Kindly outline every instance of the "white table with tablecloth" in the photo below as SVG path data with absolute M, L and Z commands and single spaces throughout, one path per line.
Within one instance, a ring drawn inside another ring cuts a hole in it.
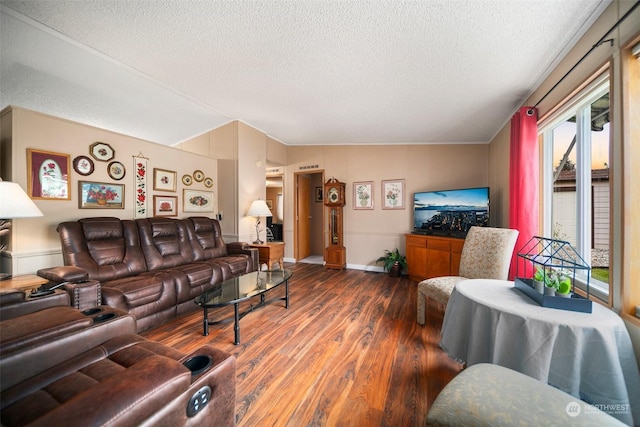
M 586 313 L 542 307 L 520 291 L 510 281 L 475 279 L 458 283 L 449 300 L 444 316 L 440 346 L 449 356 L 470 366 L 479 363 L 493 363 L 510 368 L 549 384 L 589 403 L 630 425 L 640 424 L 640 375 L 628 332 L 621 318 L 607 307 L 594 303 L 592 313 Z

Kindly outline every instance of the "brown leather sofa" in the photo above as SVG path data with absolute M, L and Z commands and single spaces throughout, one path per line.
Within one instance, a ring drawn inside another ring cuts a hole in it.
M 110 217 L 95 217 L 60 223 L 57 229 L 61 239 L 63 257 L 65 266 L 39 270 L 37 274 L 53 283 L 95 280 L 100 282 L 102 303 L 135 316 L 137 333 L 146 330 L 180 314 L 197 308 L 192 299 L 230 278 L 258 269 L 258 251 L 241 242 L 224 243 L 218 221 L 204 217 L 192 217 L 183 219 L 155 218 L 132 220 L 122 220 Z
M 66 292 L 59 290 L 52 295 L 34 299 L 19 291 L 0 293 L 0 417 L 2 426 L 73 426 L 102 425 L 125 426 L 141 425 L 176 426 L 204 425 L 235 426 L 235 357 L 209 346 L 204 346 L 190 354 L 184 354 L 172 348 L 145 339 L 133 333 L 136 327 L 133 316 L 108 306 L 100 306 L 81 311 L 68 305 L 69 298 Z

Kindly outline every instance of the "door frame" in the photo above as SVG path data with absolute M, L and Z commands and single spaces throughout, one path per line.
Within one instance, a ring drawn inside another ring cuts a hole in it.
M 298 203 L 299 197 L 298 193 L 299 189 L 298 184 L 298 177 L 301 175 L 309 175 L 320 174 L 322 184 L 324 184 L 324 177 L 325 179 L 324 169 L 319 170 L 305 171 L 294 172 L 294 176 L 293 183 L 294 187 L 293 218 L 293 255 L 296 262 L 300 261 L 299 254 L 298 240 L 299 234 L 299 226 Z M 323 206 L 322 213 L 322 220 L 323 228 L 322 232 L 323 240 L 323 248 L 324 246 L 324 240 L 327 232 L 325 218 L 325 210 Z M 313 203 L 313 198 L 309 198 L 309 203 Z M 323 262 L 324 260 L 324 250 L 323 252 Z

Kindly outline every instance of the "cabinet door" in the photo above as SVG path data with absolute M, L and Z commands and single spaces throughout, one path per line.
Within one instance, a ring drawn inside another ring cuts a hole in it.
M 426 259 L 427 255 L 426 240 L 423 236 L 414 236 L 406 235 L 406 253 L 408 268 L 408 273 L 411 278 L 415 280 L 421 280 L 427 277 L 427 264 Z
M 451 276 L 455 276 L 459 275 L 459 269 L 462 249 L 464 244 L 464 240 L 451 241 Z
M 451 267 L 450 269 L 451 263 L 450 243 L 448 240 L 437 238 L 431 238 L 427 240 L 427 278 L 430 278 L 450 275 Z

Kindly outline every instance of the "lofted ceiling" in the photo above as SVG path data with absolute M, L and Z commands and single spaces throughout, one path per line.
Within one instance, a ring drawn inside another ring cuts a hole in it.
M 235 119 L 245 122 L 287 145 L 324 144 L 488 143 L 600 14 L 611 0 L 422 0 L 321 1 L 122 0 L 68 1 L 64 0 L 2 1 L 1 5 L 0 54 L 0 108 L 15 105 L 171 146 Z

